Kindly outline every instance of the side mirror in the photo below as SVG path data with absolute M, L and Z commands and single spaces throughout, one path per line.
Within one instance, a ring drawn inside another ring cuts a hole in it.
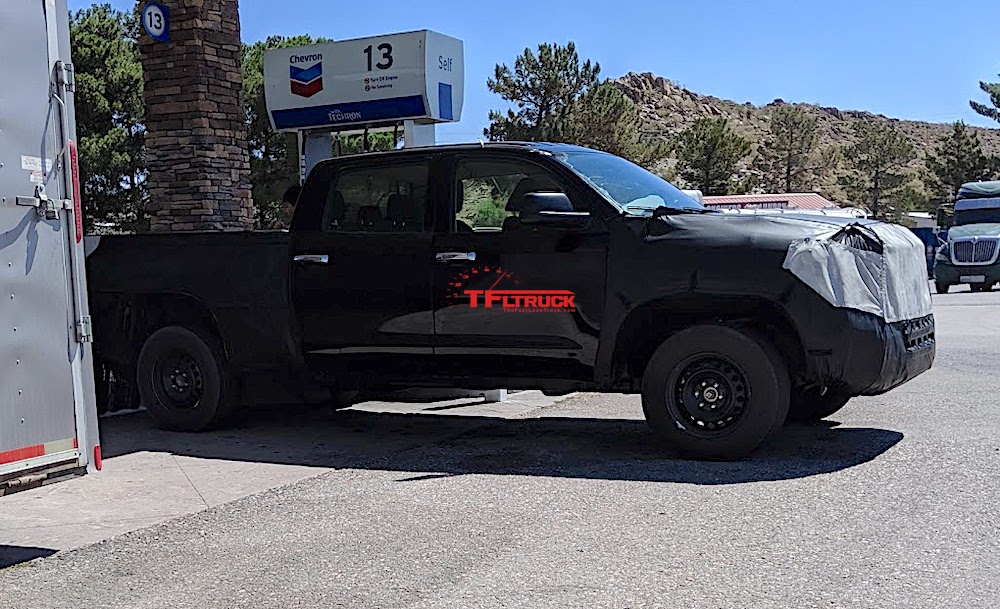
M 527 225 L 543 225 L 558 226 L 570 228 L 579 228 L 587 226 L 590 221 L 590 212 L 574 210 L 569 198 L 563 193 L 547 193 L 537 192 L 525 195 L 519 218 L 521 223 Z

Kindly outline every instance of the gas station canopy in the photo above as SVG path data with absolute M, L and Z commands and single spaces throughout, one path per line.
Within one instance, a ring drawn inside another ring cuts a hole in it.
M 307 131 L 312 130 L 343 131 L 364 127 L 378 127 L 408 121 L 426 125 L 460 120 L 464 98 L 464 47 L 462 41 L 428 30 L 411 32 L 272 50 L 267 53 L 264 66 L 266 103 L 273 128 L 280 131 Z

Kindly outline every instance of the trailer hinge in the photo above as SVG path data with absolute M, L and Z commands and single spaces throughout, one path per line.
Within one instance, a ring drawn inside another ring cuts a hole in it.
M 92 323 L 90 315 L 86 315 L 81 317 L 77 324 L 78 342 L 85 343 L 89 343 L 93 341 Z
M 75 92 L 75 69 L 73 64 L 71 63 L 60 61 L 56 63 L 56 74 L 57 82 L 69 92 Z

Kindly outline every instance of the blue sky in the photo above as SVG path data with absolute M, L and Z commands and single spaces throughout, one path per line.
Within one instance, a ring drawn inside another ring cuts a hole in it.
M 503 107 L 502 100 L 489 92 L 485 83 L 497 62 L 511 64 L 518 53 L 539 43 L 575 41 L 581 56 L 599 61 L 604 77 L 647 71 L 664 76 L 696 92 L 761 105 L 776 98 L 881 113 L 892 117 L 944 122 L 961 119 L 970 124 L 995 127 L 999 125 L 972 112 L 968 99 L 986 100 L 977 85 L 980 80 L 997 82 L 1000 71 L 1000 37 L 990 25 L 998 18 L 995 0 L 902 1 L 886 0 L 819 2 L 812 0 L 663 0 L 571 1 L 560 0 L 446 1 L 240 0 L 243 40 L 250 42 L 272 35 L 308 34 L 343 39 L 428 28 L 465 40 L 466 54 L 466 102 L 461 123 L 439 127 L 440 141 L 469 141 L 480 137 L 490 109 Z M 69 0 L 71 10 L 93 4 L 85 0 Z M 113 0 L 118 9 L 134 6 L 130 0 Z

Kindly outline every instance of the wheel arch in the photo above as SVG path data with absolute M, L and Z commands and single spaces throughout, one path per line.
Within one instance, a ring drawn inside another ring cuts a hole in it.
M 135 366 L 140 350 L 148 338 L 159 329 L 173 325 L 182 326 L 217 341 L 225 356 L 229 358 L 230 354 L 216 317 L 209 306 L 198 297 L 185 293 L 145 293 L 141 294 L 120 295 L 110 298 L 102 298 L 101 312 L 97 321 L 97 343 L 106 345 L 101 354 L 102 359 L 121 365 Z
M 618 328 L 610 364 L 610 377 L 616 387 L 637 391 L 641 385 L 641 378 L 654 351 L 670 336 L 686 328 L 701 324 L 711 324 L 751 328 L 770 339 L 785 361 L 790 371 L 801 370 L 805 357 L 800 335 L 790 317 L 778 302 L 760 297 L 713 295 L 686 295 L 682 297 L 667 297 L 649 301 L 630 310 Z

